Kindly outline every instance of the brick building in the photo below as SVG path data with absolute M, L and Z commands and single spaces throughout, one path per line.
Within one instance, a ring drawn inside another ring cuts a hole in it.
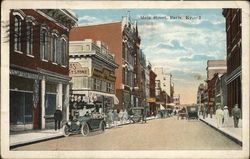
M 56 107 L 59 106 L 63 113 L 63 118 L 68 119 L 68 106 L 69 84 L 70 79 L 69 75 L 68 54 L 68 36 L 70 28 L 76 24 L 77 20 L 75 16 L 70 11 L 62 9 L 27 9 L 17 10 L 15 9 L 10 11 L 10 127 L 11 131 L 31 129 L 41 129 L 54 127 L 54 122 L 53 118 Z
M 150 98 L 152 98 L 152 102 L 150 102 L 150 114 L 154 114 L 154 116 L 157 112 L 156 111 L 156 102 L 155 104 L 156 98 L 156 77 L 157 75 L 152 71 L 154 70 L 150 69 L 150 82 L 149 86 L 150 92 Z
M 72 98 L 76 99 L 80 97 L 82 101 L 87 104 L 95 104 L 97 109 L 101 113 L 107 113 L 108 110 L 113 108 L 114 104 L 118 104 L 119 102 L 116 97 L 114 87 L 115 89 L 115 81 L 116 79 L 115 74 L 115 70 L 118 66 L 114 61 L 114 56 L 110 54 L 107 46 L 100 41 L 95 42 L 91 39 L 87 39 L 82 41 L 70 41 L 70 47 L 69 52 L 70 60 L 69 58 L 70 70 L 70 75 L 72 78 Z M 73 115 L 73 111 L 71 111 L 72 117 Z
M 140 105 L 139 101 L 141 101 L 140 96 L 139 87 L 137 82 L 141 80 L 137 78 L 139 78 L 136 73 L 140 70 L 135 66 L 139 65 L 139 58 L 140 38 L 138 34 L 137 24 L 135 21 L 133 24 L 131 23 L 129 11 L 127 16 L 123 17 L 121 21 L 102 24 L 74 27 L 70 32 L 70 41 L 81 41 L 85 39 L 91 39 L 95 41 L 99 40 L 105 43 L 108 47 L 111 53 L 115 54 L 115 63 L 119 65 L 118 69 L 116 69 L 115 74 L 116 78 L 115 87 L 115 94 L 119 100 L 119 104 L 115 105 L 117 109 L 124 109 L 122 108 L 128 109 L 133 106 L 138 106 Z
M 242 107 L 242 102 L 241 81 L 241 73 L 242 69 L 241 68 L 242 62 L 241 58 L 242 58 L 242 19 L 241 15 L 242 10 L 240 9 L 223 9 L 222 13 L 226 19 L 226 24 L 227 46 L 227 82 L 226 80 L 228 96 L 227 101 L 230 113 L 235 104 L 238 104 L 241 109 Z
M 209 111 L 211 108 L 212 107 L 215 113 L 215 83 L 217 79 L 218 78 L 216 74 L 222 74 L 226 73 L 227 69 L 226 65 L 226 61 L 224 60 L 208 60 L 207 63 L 207 69 L 206 67 L 207 73 L 207 81 L 206 79 L 207 85 L 207 103 L 206 107 L 207 107 Z

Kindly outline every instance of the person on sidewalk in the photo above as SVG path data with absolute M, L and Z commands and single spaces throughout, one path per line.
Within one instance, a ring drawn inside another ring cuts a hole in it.
M 224 114 L 222 109 L 220 108 L 222 107 L 218 107 L 218 109 L 216 111 L 216 116 L 217 126 L 219 129 L 222 125 L 222 121 Z
M 117 109 L 116 111 L 115 109 L 113 114 L 114 118 L 114 123 L 115 129 L 117 127 L 118 117 Z
M 232 114 L 234 122 L 234 127 L 237 128 L 238 128 L 239 119 L 241 118 L 241 111 L 238 107 L 238 104 L 235 104 L 235 106 L 232 110 Z
M 211 105 L 210 110 L 210 118 L 212 118 L 213 112 L 213 107 Z
M 123 119 L 124 113 L 122 109 L 121 109 L 118 115 L 120 123 L 121 124 L 123 124 Z
M 54 113 L 55 127 L 55 131 L 57 131 L 57 129 L 60 130 L 60 125 L 62 118 L 62 113 L 61 108 L 59 105 L 56 109 L 55 113 Z
M 128 114 L 126 110 L 125 108 L 123 118 L 123 122 L 127 123 L 128 118 Z
M 224 111 L 223 109 L 224 114 L 224 118 L 223 116 L 224 121 L 223 126 L 226 127 L 228 126 L 229 114 L 228 107 L 226 106 L 224 106 Z
M 111 128 L 113 123 L 113 114 L 112 110 L 109 110 L 108 115 L 107 113 L 108 117 L 108 127 Z

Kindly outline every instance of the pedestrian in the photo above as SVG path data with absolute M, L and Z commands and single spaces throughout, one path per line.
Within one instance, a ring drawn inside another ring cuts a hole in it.
M 223 109 L 224 114 L 224 118 L 223 116 L 224 121 L 223 126 L 226 127 L 228 126 L 229 114 L 228 107 L 226 106 L 224 106 L 224 111 Z
M 55 131 L 57 131 L 57 129 L 60 130 L 60 123 L 62 119 L 62 113 L 61 108 L 59 105 L 56 109 L 56 110 L 54 114 L 55 126 Z
M 241 117 L 241 111 L 238 107 L 238 104 L 235 104 L 235 106 L 232 110 L 232 114 L 234 122 L 234 127 L 237 128 L 238 128 L 238 124 L 239 120 Z
M 120 123 L 121 124 L 123 124 L 123 116 L 124 114 L 122 109 L 121 109 L 118 115 Z
M 210 118 L 212 118 L 213 112 L 213 107 L 210 107 Z
M 222 111 L 221 107 L 218 107 L 217 111 L 216 109 L 216 113 L 215 117 L 216 115 L 217 126 L 219 129 L 222 125 L 222 121 L 224 114 L 223 113 L 223 109 Z
M 123 116 L 123 122 L 127 123 L 128 118 L 128 114 L 125 108 Z
M 118 117 L 118 115 L 117 110 L 114 110 L 113 116 L 114 122 L 114 126 L 117 127 Z
M 108 116 L 107 120 L 108 118 L 108 123 L 107 121 L 109 128 L 112 126 L 113 122 L 113 114 L 112 110 L 109 110 L 107 116 Z

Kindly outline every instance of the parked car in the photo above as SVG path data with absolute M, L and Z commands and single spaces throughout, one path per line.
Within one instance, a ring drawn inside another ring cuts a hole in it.
M 62 124 L 62 128 L 64 136 L 68 136 L 71 134 L 77 134 L 81 133 L 83 136 L 87 136 L 88 135 L 90 131 L 99 130 L 103 132 L 105 131 L 106 124 L 103 117 L 94 114 L 93 114 L 89 116 L 79 116 L 74 118 L 74 119 L 67 121 L 63 121 Z

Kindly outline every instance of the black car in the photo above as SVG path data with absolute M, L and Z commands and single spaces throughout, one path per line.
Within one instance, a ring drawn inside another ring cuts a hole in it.
M 105 131 L 106 124 L 103 117 L 98 116 L 80 116 L 71 120 L 63 122 L 62 124 L 63 126 L 63 128 L 62 128 L 64 136 L 68 136 L 71 134 L 76 134 L 80 133 L 84 136 L 86 136 L 88 135 L 90 131 L 97 130 L 99 130 L 103 132 Z

